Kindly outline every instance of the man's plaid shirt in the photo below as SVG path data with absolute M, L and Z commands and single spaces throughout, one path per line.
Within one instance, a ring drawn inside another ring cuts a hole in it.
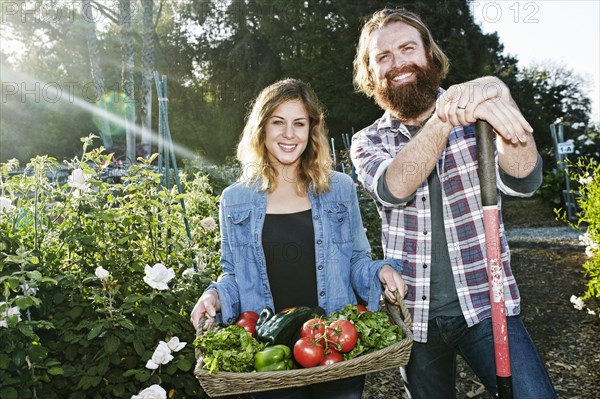
M 376 202 L 382 221 L 382 240 L 385 258 L 398 259 L 402 267 L 402 275 L 409 287 L 405 302 L 412 314 L 414 338 L 416 342 L 426 342 L 430 291 L 430 264 L 435 255 L 431 240 L 431 217 L 429 191 L 426 176 L 422 176 L 423 182 L 413 197 L 403 204 L 391 204 L 381 199 L 377 192 L 378 181 L 387 167 L 411 138 L 411 134 L 403 124 L 387 112 L 370 126 L 357 133 L 352 139 L 351 158 L 356 168 L 359 180 Z M 490 299 L 485 254 L 485 239 L 477 164 L 474 126 L 454 127 L 450 134 L 448 142 L 437 164 L 437 169 L 442 189 L 444 225 L 456 288 L 463 314 L 470 327 L 491 315 Z M 510 257 L 501 216 L 500 217 L 500 239 L 504 272 L 504 292 L 507 315 L 514 315 L 520 313 L 520 295 L 510 268 Z M 497 172 L 498 189 L 510 195 L 521 196 L 531 195 L 516 192 L 505 185 Z

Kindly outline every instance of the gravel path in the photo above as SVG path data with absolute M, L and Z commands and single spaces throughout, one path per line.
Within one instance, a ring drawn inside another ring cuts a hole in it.
M 575 244 L 579 245 L 579 240 L 578 238 L 581 233 L 568 226 L 561 226 L 557 227 L 506 227 L 506 235 L 509 242 L 509 245 L 522 242 L 541 242 L 550 243 L 554 241 L 559 241 L 563 243 Z

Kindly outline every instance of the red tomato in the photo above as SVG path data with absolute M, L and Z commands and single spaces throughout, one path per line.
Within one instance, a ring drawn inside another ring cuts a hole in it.
M 325 352 L 325 354 L 319 365 L 327 365 L 332 364 L 343 361 L 344 360 L 344 356 L 339 352 L 331 348 L 328 348 Z
M 327 327 L 326 336 L 327 340 L 331 343 L 333 348 L 341 352 L 348 352 L 353 349 L 356 344 L 358 336 L 356 329 L 353 323 L 347 320 L 336 320 Z
M 245 311 L 241 313 L 238 319 L 247 319 L 257 321 L 259 317 L 259 316 L 256 312 L 250 311 Z
M 324 351 L 323 347 L 312 342 L 311 338 L 307 337 L 301 337 L 295 344 L 293 349 L 294 359 L 302 366 L 306 368 L 313 367 L 319 365 L 324 356 Z
M 370 312 L 369 311 L 366 306 L 360 304 L 356 304 L 355 306 L 357 309 L 359 313 L 368 312 Z
M 257 335 L 255 330 L 259 315 L 255 312 L 251 311 L 242 312 L 236 323 L 238 325 L 242 327 L 254 337 Z
M 318 318 L 314 318 L 309 320 L 304 323 L 301 329 L 301 337 L 308 337 L 315 343 L 324 347 L 325 345 L 325 323 L 322 319 Z

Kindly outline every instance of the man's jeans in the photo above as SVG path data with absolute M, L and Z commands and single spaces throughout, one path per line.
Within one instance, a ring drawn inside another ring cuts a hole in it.
M 497 394 L 495 360 L 491 317 L 486 319 L 469 329 L 463 316 L 451 317 L 440 316 L 429 321 L 427 343 L 414 343 L 408 365 L 401 370 L 407 392 L 412 399 L 431 399 L 456 398 L 455 386 L 456 380 L 456 355 L 460 353 L 490 393 L 496 398 Z M 513 395 L 514 399 L 551 399 L 557 397 L 547 372 L 534 344 L 519 317 L 507 317 Z
M 297 388 L 292 388 L 254 393 L 251 395 L 252 399 L 361 399 L 365 378 L 364 374 L 360 376 L 331 381 Z

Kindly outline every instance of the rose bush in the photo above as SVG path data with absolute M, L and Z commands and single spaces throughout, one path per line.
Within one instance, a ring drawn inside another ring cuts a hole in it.
M 600 314 L 600 305 L 592 305 L 586 306 L 585 301 L 599 303 L 600 295 L 600 160 L 588 157 L 582 157 L 569 166 L 569 172 L 573 181 L 577 183 L 575 195 L 579 210 L 577 224 L 568 220 L 564 212 L 557 211 L 560 218 L 576 229 L 583 231 L 579 238 L 580 242 L 585 248 L 585 252 L 588 257 L 588 261 L 584 263 L 583 267 L 588 278 L 587 289 L 583 296 L 572 296 L 571 301 L 576 309 L 587 309 L 588 313 L 595 314 Z
M 89 149 L 94 138 L 83 138 L 83 155 L 66 164 L 75 172 L 63 185 L 53 176 L 60 165 L 50 157 L 36 157 L 27 164 L 23 173 L 13 173 L 18 166 L 14 160 L 0 165 L 0 296 L 0 397 L 4 399 L 50 398 L 145 398 L 164 397 L 175 398 L 202 397 L 203 393 L 192 372 L 195 361 L 193 347 L 184 343 L 194 341 L 195 333 L 189 321 L 189 312 L 200 293 L 219 273 L 219 231 L 206 221 L 216 219 L 218 199 L 211 191 L 207 178 L 202 173 L 182 174 L 183 195 L 175 189 L 167 189 L 152 165 L 153 159 L 143 160 L 131 167 L 119 183 L 108 184 L 107 172 L 113 158 L 98 149 Z M 189 238 L 183 221 L 186 216 L 190 224 Z M 185 213 L 180 200 L 185 201 Z

